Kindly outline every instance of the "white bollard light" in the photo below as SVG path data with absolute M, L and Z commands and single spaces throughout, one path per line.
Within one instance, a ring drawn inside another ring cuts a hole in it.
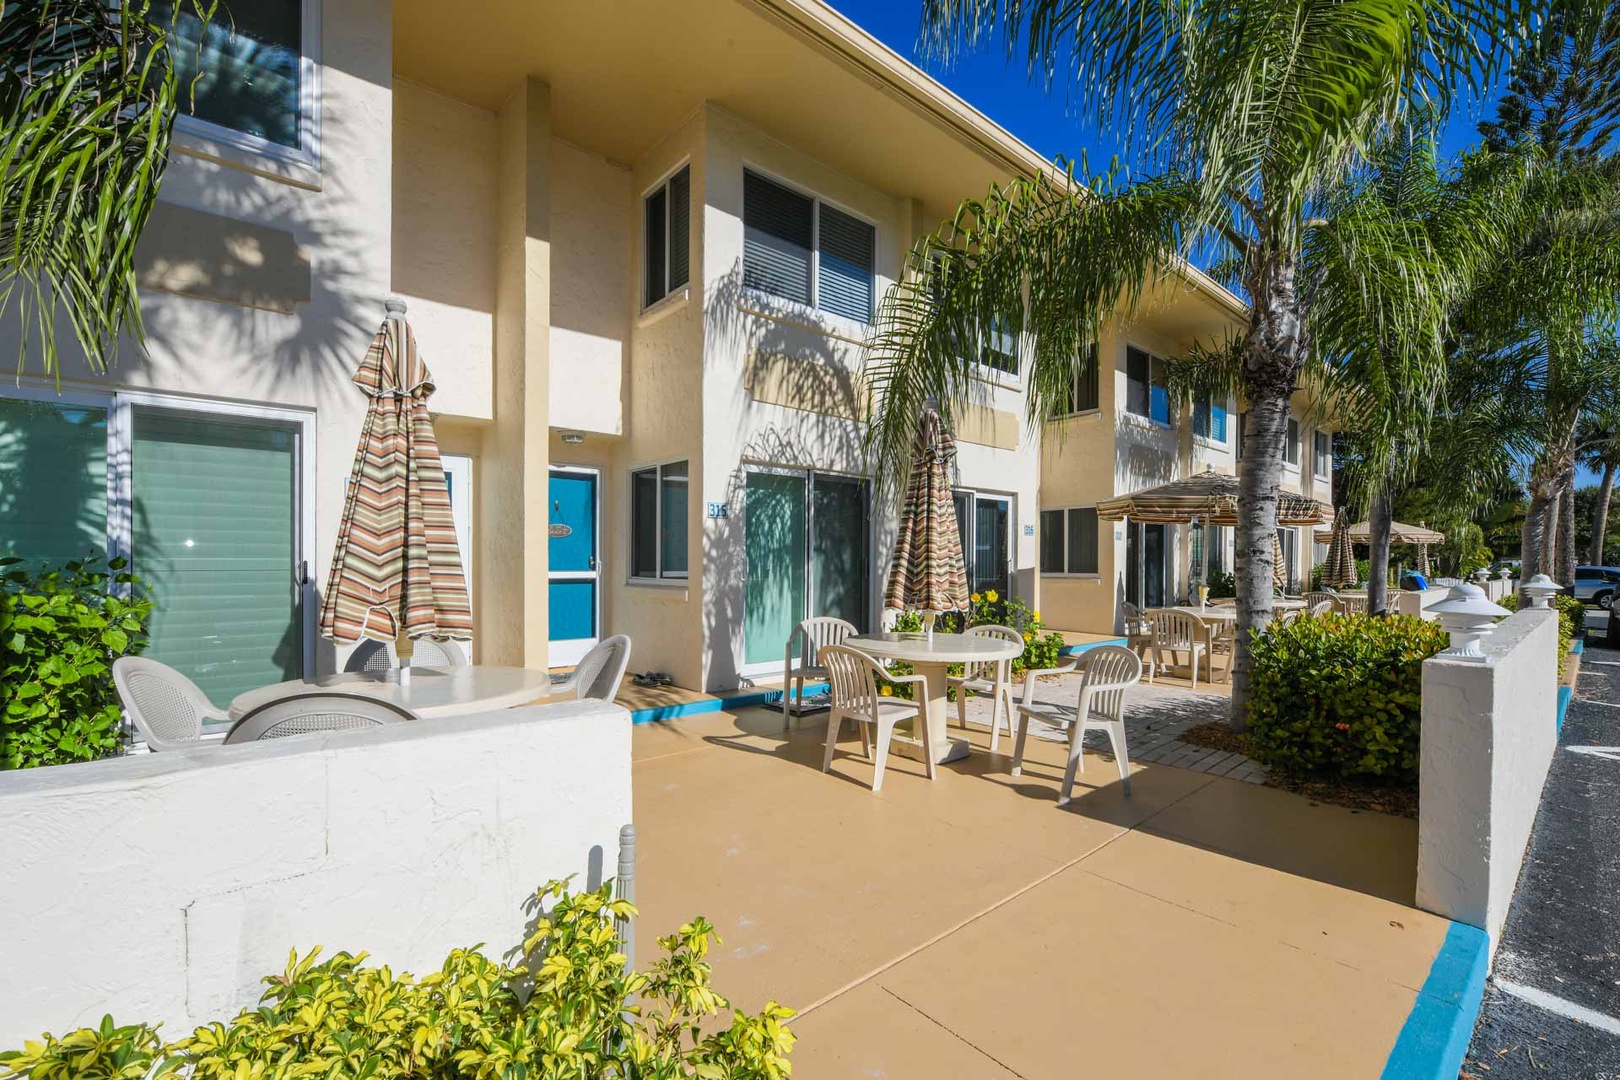
M 1521 591 L 1529 598 L 1531 608 L 1549 608 L 1552 597 L 1563 591 L 1563 587 L 1559 585 L 1546 574 L 1537 574 L 1521 587 Z
M 1491 634 L 1498 618 L 1510 614 L 1508 610 L 1490 601 L 1479 586 L 1471 583 L 1461 583 L 1451 588 L 1444 600 L 1428 609 L 1450 636 L 1451 646 L 1438 654 L 1449 659 L 1482 662 L 1487 658 L 1479 643 Z
M 1483 586 L 1490 578 L 1489 569 L 1482 567 L 1475 570 L 1470 576 L 1470 580 L 1474 583 Z

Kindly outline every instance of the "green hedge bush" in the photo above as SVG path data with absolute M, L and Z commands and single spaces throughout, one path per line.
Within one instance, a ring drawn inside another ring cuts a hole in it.
M 0 768 L 11 769 L 85 761 L 115 753 L 120 745 L 120 706 L 110 669 L 118 657 L 144 650 L 152 603 L 141 595 L 138 581 L 125 571 L 125 561 L 92 558 L 34 572 L 23 569 L 20 558 L 8 557 L 0 560 Z
M 1409 616 L 1328 615 L 1303 619 L 1255 635 L 1248 730 L 1250 753 L 1264 764 L 1290 774 L 1342 777 L 1377 777 L 1406 781 L 1416 776 L 1420 756 L 1421 670 L 1423 660 L 1446 647 L 1449 636 L 1436 624 Z
M 535 931 L 523 944 L 519 966 L 509 967 L 472 948 L 453 951 L 438 971 L 421 978 L 362 963 L 366 956 L 340 952 L 318 963 L 318 949 L 301 958 L 294 951 L 284 974 L 267 977 L 260 1007 L 196 1029 L 191 1036 L 166 1044 L 151 1024 L 120 1026 L 109 1016 L 99 1026 L 41 1040 L 0 1056 L 0 1077 L 27 1080 L 151 1080 L 169 1073 L 198 1080 L 341 1080 L 685 1080 L 782 1080 L 790 1074 L 788 1056 L 796 1038 L 784 1024 L 793 1011 L 771 1002 L 758 1014 L 733 1013 L 729 1027 L 716 1032 L 707 1021 L 730 1006 L 711 986 L 707 953 L 715 933 L 701 917 L 658 941 L 664 952 L 645 973 L 632 971 L 620 949 L 616 925 L 635 916 L 634 906 L 612 897 L 612 882 L 593 892 L 570 894 L 564 882 L 552 882 L 537 894 Z

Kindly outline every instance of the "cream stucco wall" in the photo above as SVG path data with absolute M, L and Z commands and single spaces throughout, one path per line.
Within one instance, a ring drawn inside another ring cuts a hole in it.
M 391 5 L 385 0 L 357 0 L 320 6 L 320 159 L 318 172 L 294 169 L 182 134 L 160 194 L 162 203 L 217 215 L 226 230 L 233 221 L 288 236 L 288 243 L 308 265 L 307 296 L 285 312 L 151 290 L 142 291 L 149 350 L 126 343 L 115 368 L 98 375 L 71 358 L 64 360 L 62 388 L 131 388 L 197 399 L 279 406 L 303 411 L 314 417 L 314 479 L 303 508 L 315 542 L 306 556 L 317 595 L 324 587 L 366 400 L 350 379 L 381 319 L 391 286 L 390 172 L 392 117 Z M 233 244 L 228 236 L 223 250 L 250 264 L 266 252 L 254 244 Z M 0 327 L 0 353 L 15 357 L 17 326 L 9 317 Z M 337 660 L 329 643 L 316 647 L 316 665 L 328 670 Z M 199 268 L 229 276 L 229 265 Z M 73 340 L 65 324 L 58 338 Z

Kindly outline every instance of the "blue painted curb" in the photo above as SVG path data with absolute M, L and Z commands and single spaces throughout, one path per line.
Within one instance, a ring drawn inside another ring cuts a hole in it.
M 1128 647 L 1128 640 L 1123 637 L 1115 638 L 1066 646 L 1060 651 L 1060 655 L 1067 656 L 1076 656 L 1103 645 L 1113 645 Z
M 1584 640 L 1576 640 L 1571 643 L 1570 652 L 1574 654 L 1582 654 L 1584 651 Z
M 1559 685 L 1557 696 L 1556 721 L 1556 729 L 1560 734 L 1573 693 L 1573 688 L 1566 685 Z
M 1470 1042 L 1484 992 L 1489 956 L 1488 935 L 1481 929 L 1461 923 L 1452 923 L 1381 1074 L 1382 1080 L 1456 1080 Z
M 637 724 L 654 722 L 738 708 L 750 707 L 779 701 L 784 693 L 781 689 L 772 688 L 720 698 L 711 698 L 631 711 L 632 724 Z M 802 695 L 809 696 L 826 692 L 829 686 L 825 683 L 807 683 L 803 687 Z

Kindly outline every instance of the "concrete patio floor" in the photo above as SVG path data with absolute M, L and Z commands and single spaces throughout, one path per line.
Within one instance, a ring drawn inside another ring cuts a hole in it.
M 1064 746 L 1031 738 L 1023 777 L 1010 777 L 1010 743 L 992 757 L 984 729 L 971 729 L 976 752 L 927 781 L 918 762 L 892 758 L 883 792 L 874 796 L 854 732 L 847 730 L 830 776 L 819 772 L 825 722 L 807 717 L 788 735 L 778 712 L 755 708 L 638 726 L 634 734 L 640 963 L 656 954 L 654 939 L 699 913 L 713 920 L 724 943 L 712 952 L 716 986 L 739 1008 L 756 1009 L 771 997 L 797 1009 L 796 1077 L 972 1078 L 1109 1076 L 1367 1077 L 1379 1074 L 1445 933 L 1445 920 L 1413 909 L 1417 825 L 1413 821 L 1319 805 L 1278 790 L 1163 765 L 1136 766 L 1131 797 L 1123 796 L 1113 761 L 1089 752 L 1073 804 L 1055 806 Z

